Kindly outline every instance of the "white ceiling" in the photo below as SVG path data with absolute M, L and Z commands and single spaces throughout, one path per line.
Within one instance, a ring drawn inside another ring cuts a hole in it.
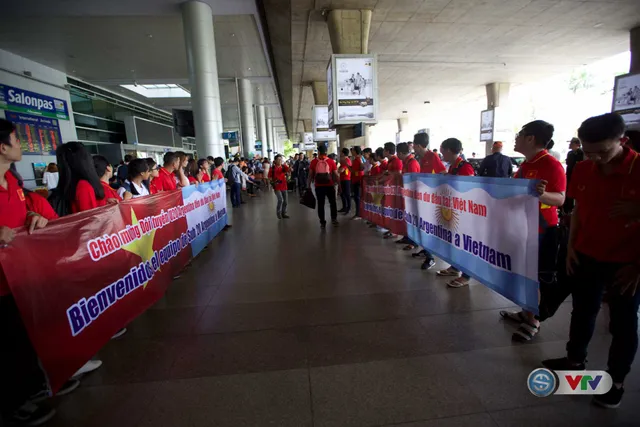
M 52 67 L 84 80 L 168 110 L 175 108 L 189 108 L 189 98 L 158 99 L 150 100 L 120 87 L 119 84 L 176 83 L 188 88 L 188 76 L 182 22 L 179 8 L 180 0 L 112 0 L 107 2 L 94 0 L 67 0 L 63 2 L 33 1 L 12 2 L 6 16 L 13 16 L 0 26 L 0 48 Z M 214 28 L 223 120 L 225 128 L 238 127 L 235 78 L 250 78 L 255 91 L 254 102 L 268 104 L 268 115 L 280 121 L 282 116 L 269 59 L 265 52 L 265 43 L 254 0 L 207 0 L 214 12 Z
M 293 108 L 298 131 L 302 131 L 301 119 L 310 119 L 313 97 L 308 83 L 314 80 L 326 81 L 326 66 L 332 52 L 327 25 L 321 14 L 322 9 L 373 9 L 373 15 L 368 50 L 379 55 L 380 119 L 396 119 L 405 110 L 413 113 L 424 111 L 424 101 L 430 101 L 431 108 L 446 108 L 454 104 L 485 97 L 484 85 L 493 82 L 525 83 L 536 81 L 629 50 L 628 31 L 640 23 L 640 0 L 324 0 L 292 0 L 292 16 Z

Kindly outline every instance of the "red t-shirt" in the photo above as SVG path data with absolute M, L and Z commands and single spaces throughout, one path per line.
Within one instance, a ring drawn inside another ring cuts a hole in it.
M 384 172 L 383 171 L 380 164 L 379 163 L 373 165 L 370 171 L 370 176 L 375 176 L 380 175 Z
M 442 161 L 439 156 L 431 151 L 427 151 L 420 161 L 420 173 L 427 173 L 438 174 L 447 171 Z
M 383 172 L 388 170 L 388 161 L 385 157 L 380 163 L 380 168 L 382 172 Z
M 344 157 L 346 158 L 340 160 L 340 165 L 343 170 L 340 174 L 340 181 L 350 181 L 352 172 L 351 171 L 352 164 L 351 160 L 347 157 Z
M 202 181 L 205 182 L 210 182 L 211 180 L 211 179 L 207 171 L 203 171 Z
M 568 196 L 576 200 L 578 208 L 577 215 L 579 226 L 574 245 L 574 250 L 603 262 L 628 263 L 637 262 L 640 258 L 638 243 L 640 239 L 640 222 L 634 221 L 627 217 L 611 217 L 610 212 L 615 202 L 622 201 L 640 203 L 640 155 L 624 146 L 624 159 L 609 175 L 604 175 L 593 161 L 587 160 L 578 163 L 573 170 L 568 192 Z
M 280 166 L 272 166 L 269 171 L 269 178 L 275 181 L 281 181 L 274 185 L 274 191 L 288 191 L 286 175 L 289 171 L 288 165 L 284 164 Z
M 420 165 L 416 159 L 415 158 L 413 154 L 409 154 L 409 155 L 403 162 L 403 168 L 402 172 L 405 173 L 419 173 L 420 171 Z
M 177 187 L 175 176 L 171 173 L 167 171 L 163 166 L 159 170 L 159 176 L 153 179 L 152 181 L 155 185 L 158 191 L 166 191 L 175 190 Z
M 224 176 L 221 171 L 217 168 L 215 168 L 212 172 L 212 176 L 213 180 L 225 179 L 224 178 Z
M 26 221 L 27 215 L 26 197 L 22 189 L 19 185 L 17 180 L 11 171 L 5 172 L 5 178 L 7 182 L 7 188 L 0 187 L 0 226 L 12 228 L 18 228 L 24 226 Z
M 122 201 L 122 199 L 115 189 L 114 189 L 108 184 L 102 181 L 101 182 L 101 183 L 103 187 L 105 196 L 103 200 L 98 200 L 98 206 L 104 206 L 107 204 L 107 200 L 110 199 L 116 199 L 120 201 Z
M 28 211 L 34 212 L 40 215 L 48 220 L 53 220 L 59 217 L 50 204 L 45 198 L 34 192 L 25 192 L 26 199 L 26 203 Z
M 466 162 L 459 156 L 450 166 L 448 170 L 448 174 L 460 176 L 475 176 L 475 171 L 473 167 L 470 163 Z M 465 163 L 461 165 L 462 161 Z M 457 172 L 455 171 L 457 167 Z
M 313 159 L 310 165 L 310 170 L 315 173 L 316 167 L 320 158 L 326 161 L 329 167 L 330 177 L 330 183 L 320 183 L 315 182 L 316 187 L 329 187 L 334 185 L 333 180 L 334 182 L 334 172 L 337 171 L 337 166 L 335 162 L 331 159 L 324 155 L 322 155 L 315 159 Z
M 524 161 L 513 178 L 536 179 L 548 181 L 546 188 L 547 192 L 566 192 L 566 177 L 564 169 L 559 161 L 549 154 L 547 150 L 543 150 L 536 155 L 531 161 Z M 558 223 L 558 208 L 540 203 L 540 213 L 547 223 L 548 226 L 556 226 Z
M 198 183 L 197 179 L 191 176 L 188 176 L 189 183 L 192 184 L 196 184 Z
M 398 156 L 392 155 L 388 161 L 388 165 L 387 170 L 390 172 L 402 172 L 403 168 L 403 162 L 397 157 Z
M 158 188 L 157 188 L 155 179 L 149 181 L 149 192 L 151 195 L 156 194 L 159 192 Z
M 96 198 L 95 191 L 89 182 L 85 180 L 81 180 L 77 184 L 75 197 L 71 207 L 72 213 L 76 213 L 86 211 L 97 207 L 102 206 L 106 203 L 104 199 L 99 201 Z
M 352 182 L 357 183 L 361 182 L 364 175 L 364 169 L 362 163 L 362 157 L 357 155 L 354 158 L 352 166 Z

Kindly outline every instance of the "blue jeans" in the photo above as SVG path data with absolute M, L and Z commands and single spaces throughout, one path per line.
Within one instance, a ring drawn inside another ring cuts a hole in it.
M 231 185 L 231 202 L 233 207 L 239 207 L 241 203 L 241 187 L 240 183 L 234 182 Z

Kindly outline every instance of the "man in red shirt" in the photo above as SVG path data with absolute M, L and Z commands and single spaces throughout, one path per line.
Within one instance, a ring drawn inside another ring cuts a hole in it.
M 545 302 L 549 291 L 555 293 L 555 289 L 546 286 L 553 283 L 556 271 L 556 258 L 558 251 L 558 208 L 565 202 L 566 178 L 564 170 L 560 162 L 550 155 L 546 148 L 552 140 L 554 129 L 553 125 L 544 121 L 538 120 L 524 125 L 521 131 L 517 134 L 515 144 L 515 151 L 522 153 L 526 158 L 513 178 L 532 179 L 541 180 L 536 189 L 539 196 L 540 204 L 538 274 L 540 284 L 541 302 Z M 537 317 L 532 313 L 524 310 L 520 312 L 500 311 L 502 318 L 521 322 L 520 326 L 511 338 L 516 341 L 528 341 L 535 337 L 539 330 L 540 322 L 544 317 Z M 539 310 L 541 314 L 545 311 L 541 305 Z
M 352 174 L 352 185 L 355 208 L 355 214 L 352 219 L 357 220 L 361 219 L 360 214 L 360 205 L 361 189 L 364 172 L 364 160 L 362 154 L 361 146 L 353 146 L 351 149 L 351 153 L 353 157 Z
M 370 176 L 375 176 L 380 175 L 384 172 L 381 166 L 381 160 L 383 157 L 383 149 L 378 147 L 371 155 L 370 160 L 372 166 L 369 173 Z
M 163 158 L 164 165 L 160 168 L 158 177 L 153 179 L 153 183 L 158 191 L 169 191 L 177 189 L 176 179 L 174 173 L 180 166 L 180 158 L 175 152 L 166 152 Z
M 389 142 L 384 144 L 384 155 L 388 161 L 388 165 L 386 169 L 382 168 L 387 172 L 392 173 L 402 173 L 403 165 L 402 161 L 396 156 L 396 146 L 393 142 Z
M 338 169 L 340 176 L 340 193 L 342 204 L 342 208 L 337 212 L 341 213 L 348 214 L 351 208 L 351 197 L 352 163 L 348 156 L 349 152 L 349 148 L 342 148 L 340 156 L 340 164 Z
M 318 215 L 322 229 L 326 228 L 325 211 L 324 207 L 325 203 L 325 198 L 329 200 L 332 225 L 338 226 L 337 216 L 336 195 L 336 191 L 334 187 L 339 181 L 339 176 L 336 163 L 327 157 L 327 148 L 325 144 L 318 144 L 318 157 L 313 159 L 310 165 L 310 172 L 308 180 L 308 188 L 313 181 L 315 184 L 318 209 Z
M 585 120 L 578 130 L 586 160 L 576 164 L 571 177 L 568 195 L 577 202 L 572 214 L 566 264 L 566 269 L 572 284 L 573 306 L 567 350 L 567 357 L 542 361 L 544 366 L 553 370 L 585 370 L 588 345 L 593 334 L 604 291 L 608 289 L 609 327 L 612 337 L 608 361 L 608 371 L 613 381 L 613 386 L 606 394 L 594 396 L 594 403 L 607 408 L 619 407 L 624 391 L 623 382 L 630 370 L 638 347 L 638 310 L 640 306 L 640 252 L 637 245 L 640 240 L 640 223 L 637 216 L 640 205 L 640 155 L 626 146 L 627 140 L 624 136 L 625 123 L 618 114 L 610 113 Z
M 212 179 L 215 180 L 225 179 L 223 174 L 221 170 L 222 170 L 224 164 L 224 160 L 222 157 L 218 157 L 213 160 L 213 163 L 214 167 L 211 174 L 212 175 Z
M 410 153 L 410 146 L 406 143 L 400 143 L 397 147 L 398 158 L 403 162 L 402 174 L 411 173 L 420 173 L 420 165 L 413 154 Z
M 442 142 L 440 150 L 443 155 L 444 160 L 450 164 L 448 171 L 449 175 L 470 176 L 475 176 L 475 171 L 469 162 L 464 161 L 460 155 L 463 149 L 461 141 L 455 138 L 449 138 Z M 471 277 L 464 272 L 460 277 L 460 271 L 451 265 L 449 268 L 436 272 L 440 276 L 451 276 L 456 277 L 446 285 L 450 287 L 457 288 L 468 286 Z
M 283 157 L 280 155 L 276 155 L 273 166 L 269 170 L 269 177 L 275 192 L 277 199 L 277 207 L 276 211 L 278 219 L 287 219 L 290 217 L 285 213 L 287 212 L 288 196 L 287 175 L 289 172 L 289 167 L 285 164 L 283 164 Z
M 445 173 L 446 169 L 438 155 L 429 149 L 429 135 L 426 133 L 419 133 L 414 135 L 414 148 L 420 159 L 420 173 L 427 173 L 436 174 Z M 425 250 L 422 250 L 413 254 L 413 257 L 418 258 L 423 256 L 426 258 L 423 262 L 421 268 L 426 269 L 432 268 L 435 264 L 435 260 L 432 254 Z
M 28 402 L 29 398 L 42 390 L 45 379 L 39 367 L 37 356 L 31 344 L 14 299 L 10 292 L 4 276 L 0 271 L 0 336 L 3 340 L 0 344 L 0 408 L 0 423 L 27 425 L 31 423 L 38 425 L 55 416 L 55 411 L 45 404 L 32 404 Z M 27 209 L 27 199 L 16 175 L 10 170 L 11 164 L 22 159 L 21 145 L 16 136 L 14 125 L 9 121 L 0 118 L 0 246 L 9 245 L 15 236 L 15 230 L 26 226 L 31 233 L 48 225 L 47 219 Z

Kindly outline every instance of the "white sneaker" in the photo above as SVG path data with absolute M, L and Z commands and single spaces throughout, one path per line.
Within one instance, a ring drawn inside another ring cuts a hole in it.
M 122 336 L 127 333 L 127 328 L 122 328 L 114 334 L 111 338 L 112 339 L 116 339 Z
M 74 378 L 87 374 L 96 370 L 101 367 L 101 366 L 103 362 L 100 360 L 90 360 L 77 371 L 72 377 L 73 378 Z

